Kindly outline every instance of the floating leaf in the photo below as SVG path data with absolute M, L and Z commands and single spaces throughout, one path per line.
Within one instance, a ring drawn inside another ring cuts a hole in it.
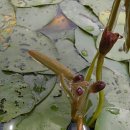
M 95 128 L 95 130 L 129 130 L 130 128 L 130 122 L 129 124 L 130 116 L 130 111 L 128 110 L 118 108 L 114 107 L 115 108 L 111 107 L 107 107 L 105 108 L 104 108 L 101 114 L 97 120 Z
M 63 0 L 11 0 L 12 4 L 17 7 L 27 7 L 38 6 L 52 4 L 56 4 L 61 2 Z
M 29 74 L 24 76 L 24 81 L 32 88 L 33 92 L 32 92 L 35 98 L 36 102 L 36 104 L 37 104 L 47 97 L 50 93 L 54 87 L 56 83 L 56 77 L 54 76 L 40 75 L 42 74 L 35 75 Z
M 32 30 L 36 30 L 40 29 L 44 26 L 46 25 L 56 16 L 58 7 L 57 5 L 51 5 L 38 8 L 40 7 L 24 8 L 25 9 L 21 8 L 17 8 L 16 11 L 17 25 L 25 26 L 26 27 Z
M 119 32 L 122 34 L 124 31 L 125 17 L 125 12 L 123 11 L 122 10 L 119 14 L 116 27 L 115 30 L 115 31 L 119 31 L 120 30 L 121 31 L 122 29 L 122 32 Z M 99 18 L 99 19 L 104 26 L 106 26 L 107 23 L 109 18 L 110 12 L 111 11 L 105 11 L 107 12 L 104 11 L 100 13 Z M 118 28 L 120 24 L 120 29 L 118 29 Z
M 119 75 L 108 69 L 105 69 L 104 67 L 103 72 L 103 79 L 102 79 L 106 84 L 105 92 L 106 104 L 98 119 L 97 120 L 95 128 L 97 130 L 101 130 L 106 129 L 111 130 L 115 129 L 119 130 L 126 130 L 130 128 L 130 125 L 128 121 L 130 120 L 130 116 L 128 116 L 130 108 L 129 96 L 130 94 L 130 79 L 128 75 L 128 77 L 124 75 Z
M 75 1 L 69 0 L 71 1 L 64 1 L 60 4 L 60 8 L 61 8 L 63 12 L 66 16 L 68 18 L 72 21 L 77 25 L 87 32 L 89 32 L 89 33 L 94 35 L 98 35 L 100 31 L 99 28 L 98 24 L 100 25 L 96 16 L 89 10 L 77 2 Z
M 128 77 L 124 75 L 120 75 L 115 73 L 112 71 L 108 69 L 104 69 L 103 72 L 103 81 L 106 82 L 107 85 L 105 89 L 104 89 L 106 94 L 105 95 L 106 99 L 109 104 L 113 104 L 116 108 L 117 107 L 129 110 L 130 108 L 130 104 L 129 100 L 130 94 L 130 79 L 128 75 Z
M 78 28 L 78 29 L 75 30 L 75 45 L 79 53 L 80 53 L 90 64 L 92 60 L 97 51 L 95 47 L 95 42 L 92 36 L 91 36 L 82 30 Z
M 75 48 L 73 43 L 71 41 L 67 40 L 57 40 L 59 41 L 55 43 L 56 48 L 58 52 L 60 60 L 59 61 L 68 67 L 75 72 L 78 72 L 87 67 L 88 65 L 87 61 L 84 60 L 77 52 Z
M 80 29 L 76 29 L 75 32 L 75 46 L 80 54 L 90 63 L 91 63 L 93 58 L 97 51 L 95 46 L 95 42 L 92 36 L 89 35 Z M 126 64 L 119 62 L 115 61 L 105 58 L 104 65 L 105 67 L 109 68 L 115 72 L 116 73 L 118 73 L 128 75 L 127 69 L 128 69 L 126 65 Z
M 36 76 L 32 75 L 33 74 L 23 76 L 19 74 L 6 74 L 1 71 L 0 72 L 0 112 L 0 122 L 6 122 L 22 114 L 24 114 L 30 112 L 35 106 L 37 104 L 47 97 L 55 85 L 56 82 L 56 78 L 51 76 L 47 76 L 39 75 Z
M 31 111 L 35 105 L 35 99 L 32 93 L 32 91 L 28 85 L 23 81 L 23 77 L 21 75 L 17 74 L 9 75 L 5 75 L 1 70 L 0 75 L 0 108 L 0 122 L 6 122 L 19 115 L 22 114 L 26 113 Z
M 97 0 L 99 1 L 95 0 L 78 0 L 82 3 L 81 4 L 91 7 L 89 8 L 93 8 L 92 9 L 97 16 L 99 16 L 101 12 L 106 11 L 106 12 L 111 10 L 112 5 L 113 1 L 114 0 Z
M 23 120 L 22 121 L 22 122 L 15 127 L 14 130 L 18 129 L 19 130 L 38 130 L 42 129 L 45 130 L 63 130 L 61 129 L 65 130 L 70 121 L 71 117 L 70 116 L 70 103 L 69 103 L 67 98 L 59 87 L 60 86 L 56 86 L 55 88 L 48 98 L 43 102 L 37 106 L 35 110 Z M 58 95 L 62 95 L 60 96 L 58 98 Z
M 65 30 L 61 31 L 57 32 L 58 31 L 54 32 L 49 32 L 49 33 L 44 31 L 40 32 L 50 38 L 52 41 L 57 42 L 60 38 L 60 40 L 63 39 L 61 40 L 67 39 L 73 42 L 74 42 L 75 36 L 74 38 L 75 33 L 74 35 L 75 31 L 73 30 Z
M 8 0 L 0 0 L 0 51 L 3 50 L 7 49 L 10 45 L 8 43 L 9 38 L 12 33 L 14 25 L 15 27 L 16 22 L 14 9 L 13 8 L 10 4 Z
M 48 70 L 48 69 L 39 63 L 39 64 L 31 58 L 27 52 L 27 51 L 33 49 L 31 50 L 36 50 L 41 52 L 52 57 L 55 57 L 57 53 L 54 45 L 48 38 L 43 35 L 42 35 L 38 33 L 33 32 L 26 28 L 17 26 L 14 30 L 12 35 L 11 36 L 10 41 L 9 41 L 11 45 L 7 50 L 0 52 L 0 64 L 2 67 L 2 69 L 10 71 L 19 72 L 23 73 L 30 72 L 43 71 Z

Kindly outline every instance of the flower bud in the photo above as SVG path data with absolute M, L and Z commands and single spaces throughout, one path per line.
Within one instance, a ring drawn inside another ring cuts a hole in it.
M 119 33 L 114 33 L 110 31 L 109 32 L 107 28 L 106 28 L 103 33 L 102 36 L 99 47 L 99 52 L 104 55 L 105 55 L 111 50 L 113 46 L 120 37 Z
M 80 75 L 76 75 L 73 79 L 74 84 L 75 83 L 79 82 L 84 81 L 84 76 L 79 74 Z
M 80 87 L 76 89 L 76 92 L 78 96 L 81 96 L 83 93 L 83 89 Z
M 98 81 L 94 83 L 90 86 L 89 91 L 91 93 L 96 93 L 104 89 L 106 85 L 105 82 L 101 81 Z

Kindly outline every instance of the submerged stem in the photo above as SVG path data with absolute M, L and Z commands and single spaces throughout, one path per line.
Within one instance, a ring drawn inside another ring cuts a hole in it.
M 92 126 L 95 121 L 99 115 L 102 110 L 104 103 L 104 91 L 103 90 L 99 92 L 99 100 L 98 105 L 94 114 L 88 123 L 88 126 Z M 102 79 L 102 68 L 104 60 L 104 55 L 100 54 L 99 54 L 97 63 L 96 72 L 96 81 L 98 81 Z

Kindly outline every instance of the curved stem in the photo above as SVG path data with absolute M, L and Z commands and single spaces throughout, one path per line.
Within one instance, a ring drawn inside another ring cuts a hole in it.
M 71 93 L 68 89 L 68 87 L 65 82 L 64 79 L 65 78 L 63 74 L 59 74 L 61 75 L 58 77 L 60 77 L 60 81 L 62 86 L 65 91 L 70 97 L 72 100 L 73 98 L 73 97 Z
M 85 80 L 88 81 L 91 79 L 92 72 L 93 72 L 96 60 L 99 54 L 99 52 L 97 52 L 88 70 L 87 75 L 86 74 Z
M 104 91 L 103 90 L 99 92 L 99 100 L 98 105 L 94 114 L 88 123 L 88 126 L 92 126 L 95 121 L 101 112 L 104 104 Z M 104 56 L 101 54 L 99 54 L 98 61 L 97 61 L 96 76 L 96 81 L 98 81 L 102 79 L 102 68 L 104 60 Z

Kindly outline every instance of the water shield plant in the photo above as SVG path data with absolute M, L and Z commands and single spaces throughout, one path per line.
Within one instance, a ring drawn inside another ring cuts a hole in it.
M 2 124 L 4 130 L 8 127 L 12 127 L 12 123 L 14 120 L 13 130 L 17 129 L 21 130 L 26 129 L 42 129 L 48 130 L 52 129 L 57 130 L 65 129 L 70 130 L 86 130 L 93 129 L 97 130 L 110 129 L 118 129 L 123 128 L 126 130 L 130 127 L 128 121 L 125 126 L 124 117 L 129 121 L 129 116 L 125 117 L 129 112 L 129 102 L 126 102 L 129 95 L 129 84 L 128 67 L 125 62 L 126 62 L 130 59 L 129 54 L 130 43 L 129 40 L 129 8 L 130 4 L 129 0 L 115 0 L 111 1 L 105 0 L 96 1 L 82 0 L 77 1 L 73 0 L 67 1 L 69 0 L 44 1 L 38 0 L 39 1 L 15 0 L 0 0 L 2 5 L 0 16 L 0 40 L 3 40 L 0 43 L 0 76 L 0 87 L 1 93 L 0 99 L 1 103 L 0 108 L 0 121 L 6 123 Z M 56 80 L 54 74 L 56 74 L 59 80 L 60 84 L 55 87 Z M 24 92 L 21 88 L 21 85 L 27 86 Z M 33 59 L 39 61 L 42 65 L 37 63 Z M 32 22 L 27 18 L 31 16 Z M 9 97 L 14 93 L 14 98 Z M 53 115 L 58 118 L 55 121 Z M 87 67 L 87 72 L 83 70 Z M 28 105 L 22 105 L 23 102 Z M 11 77 L 15 76 L 16 80 Z M 95 46 L 95 41 L 97 42 L 96 47 Z M 5 88 L 6 92 L 2 92 Z M 15 117 L 17 119 L 10 120 Z M 15 80 L 12 83 L 11 79 Z M 19 116 L 24 114 L 26 116 Z M 105 5 L 109 2 L 108 6 Z M 96 97 L 95 101 L 92 100 Z M 16 107 L 15 111 L 12 110 Z M 4 8 L 6 5 L 8 8 Z M 77 28 L 78 25 L 81 28 Z M 100 6 L 102 2 L 102 7 Z

